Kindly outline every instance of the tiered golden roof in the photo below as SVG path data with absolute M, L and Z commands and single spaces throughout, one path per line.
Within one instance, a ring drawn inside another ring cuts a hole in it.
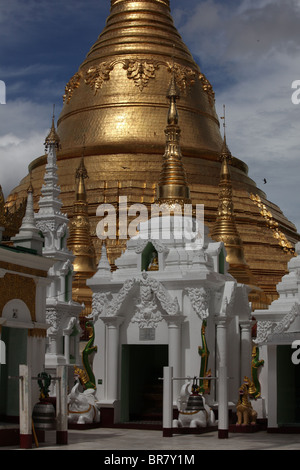
M 205 221 L 209 227 L 213 226 L 217 215 L 220 166 L 219 156 L 223 140 L 215 107 L 215 96 L 211 84 L 197 65 L 174 25 L 168 0 L 113 0 L 105 27 L 78 70 L 68 82 L 64 95 L 64 105 L 58 121 L 57 132 L 60 139 L 61 148 L 58 154 L 58 172 L 64 211 L 72 217 L 75 185 L 74 174 L 80 163 L 82 149 L 85 145 L 85 164 L 90 177 L 86 184 L 89 220 L 98 262 L 103 242 L 96 237 L 96 209 L 102 202 L 117 204 L 120 196 L 127 195 L 128 204 L 142 203 L 150 207 L 156 198 L 156 187 L 160 177 L 161 160 L 165 147 L 164 127 L 169 104 L 166 98 L 166 91 L 174 72 L 180 92 L 179 111 L 181 134 L 180 145 L 189 184 L 192 204 L 205 204 Z M 294 225 L 289 222 L 278 207 L 267 200 L 266 196 L 249 177 L 247 165 L 232 155 L 231 174 L 236 224 L 243 244 L 246 261 L 261 287 L 265 290 L 271 300 L 277 295 L 275 286 L 286 271 L 286 265 L 293 253 L 288 243 L 294 244 L 299 238 Z M 33 161 L 30 167 L 35 194 L 38 196 L 43 181 L 45 160 L 44 155 Z M 29 179 L 27 175 L 11 193 L 7 202 L 8 207 L 19 203 L 26 195 Z M 107 249 L 109 259 L 112 264 L 125 247 L 125 240 L 108 240 Z M 262 207 L 272 215 L 272 229 L 262 213 Z M 278 224 L 275 234 L 274 223 Z

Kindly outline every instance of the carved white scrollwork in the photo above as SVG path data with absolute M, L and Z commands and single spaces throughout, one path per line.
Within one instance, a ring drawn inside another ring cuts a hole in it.
M 197 314 L 202 320 L 208 317 L 209 313 L 209 306 L 210 294 L 209 290 L 208 290 L 203 287 L 199 287 L 201 288 L 187 288 L 187 291 L 193 308 Z

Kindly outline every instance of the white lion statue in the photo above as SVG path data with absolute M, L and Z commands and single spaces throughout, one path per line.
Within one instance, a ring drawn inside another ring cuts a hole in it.
M 93 389 L 86 389 L 83 393 L 78 390 L 80 383 L 77 381 L 71 391 L 67 398 L 68 408 L 68 420 L 70 423 L 83 424 L 88 424 L 100 422 L 100 411 L 97 405 L 97 399 L 95 395 L 96 391 Z
M 187 427 L 191 428 L 204 427 L 210 426 L 216 424 L 215 416 L 213 411 L 206 403 L 203 395 L 201 395 L 202 401 L 202 406 L 198 409 L 188 410 L 188 400 L 191 395 L 189 388 L 192 384 L 192 382 L 187 382 L 182 386 L 179 398 L 178 397 L 177 405 L 179 413 L 178 419 L 173 420 L 173 427 Z

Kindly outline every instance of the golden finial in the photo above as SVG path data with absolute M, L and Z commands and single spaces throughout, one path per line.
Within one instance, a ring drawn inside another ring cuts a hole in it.
M 181 205 L 190 203 L 190 194 L 185 171 L 182 160 L 182 156 L 180 146 L 180 128 L 178 125 L 178 115 L 176 101 L 180 96 L 179 90 L 176 83 L 175 71 L 173 67 L 171 80 L 167 95 L 169 101 L 168 122 L 165 132 L 166 138 L 166 144 L 161 173 L 157 189 L 157 198 L 156 203 L 161 204 L 167 203 L 168 205 L 179 204 Z
M 223 106 L 224 115 L 220 118 L 224 120 L 223 124 L 224 130 L 224 138 L 222 148 L 220 154 L 221 165 L 219 189 L 219 201 L 216 220 L 211 232 L 211 237 L 216 240 L 224 242 L 227 252 L 227 261 L 232 264 L 245 264 L 242 242 L 236 226 L 232 193 L 232 187 L 229 163 L 231 162 L 232 156 L 226 142 L 226 134 L 225 130 L 226 126 L 225 105 Z
M 86 201 L 86 190 L 84 180 L 88 178 L 88 173 L 84 163 L 85 143 L 85 134 L 83 137 L 83 144 L 82 155 L 79 167 L 77 169 L 75 175 L 75 179 L 77 183 L 76 198 L 77 201 Z
M 46 150 L 50 145 L 54 145 L 58 150 L 60 147 L 60 140 L 55 128 L 54 119 L 55 121 L 55 113 L 54 115 L 55 108 L 55 104 L 53 104 L 53 110 L 52 123 L 50 131 L 48 135 L 45 140 L 45 146 Z

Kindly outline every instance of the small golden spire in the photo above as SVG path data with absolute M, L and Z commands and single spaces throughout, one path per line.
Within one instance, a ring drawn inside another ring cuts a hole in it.
M 55 128 L 55 122 L 54 124 L 55 116 L 54 112 L 55 110 L 55 105 L 53 105 L 53 110 L 52 123 L 50 131 L 48 135 L 45 140 L 45 144 L 44 144 L 46 149 L 49 148 L 50 145 L 55 145 L 56 149 L 59 149 L 60 147 L 60 140 Z
M 84 163 L 84 156 L 82 156 L 79 167 L 76 171 L 76 173 L 75 178 L 77 183 L 76 196 L 76 200 L 79 201 L 86 201 L 86 191 L 85 184 L 84 180 L 88 178 L 88 174 Z
M 225 129 L 226 125 L 225 120 L 225 105 L 224 108 L 224 116 L 220 119 L 224 119 L 224 135 L 222 147 L 220 154 L 221 166 L 219 188 L 219 201 L 216 220 L 211 233 L 212 238 L 218 241 L 223 241 L 227 251 L 227 260 L 230 265 L 246 265 L 244 257 L 243 246 L 242 241 L 237 229 L 235 220 L 234 207 L 232 193 L 232 187 L 230 171 L 229 167 L 233 158 L 227 145 Z
M 74 276 L 72 291 L 74 300 L 85 304 L 85 308 L 81 315 L 82 318 L 91 313 L 91 290 L 86 284 L 86 280 L 96 273 L 96 256 L 94 247 L 91 236 L 90 229 L 87 196 L 84 180 L 88 178 L 88 173 L 84 163 L 84 158 L 83 154 L 78 167 L 75 174 L 76 187 L 75 198 L 73 209 L 73 216 L 70 221 L 70 231 L 67 243 L 68 248 L 72 251 L 75 256 L 73 263 L 75 275 Z
M 176 100 L 180 98 L 180 94 L 176 82 L 175 74 L 173 68 L 170 86 L 167 95 L 169 101 L 168 124 L 165 130 L 166 140 L 166 144 L 161 173 L 157 189 L 157 198 L 156 203 L 161 204 L 167 203 L 168 205 L 177 204 L 181 205 L 191 203 L 190 197 L 190 193 L 187 181 L 186 173 L 183 165 L 180 144 L 180 128 L 178 125 L 178 114 Z

